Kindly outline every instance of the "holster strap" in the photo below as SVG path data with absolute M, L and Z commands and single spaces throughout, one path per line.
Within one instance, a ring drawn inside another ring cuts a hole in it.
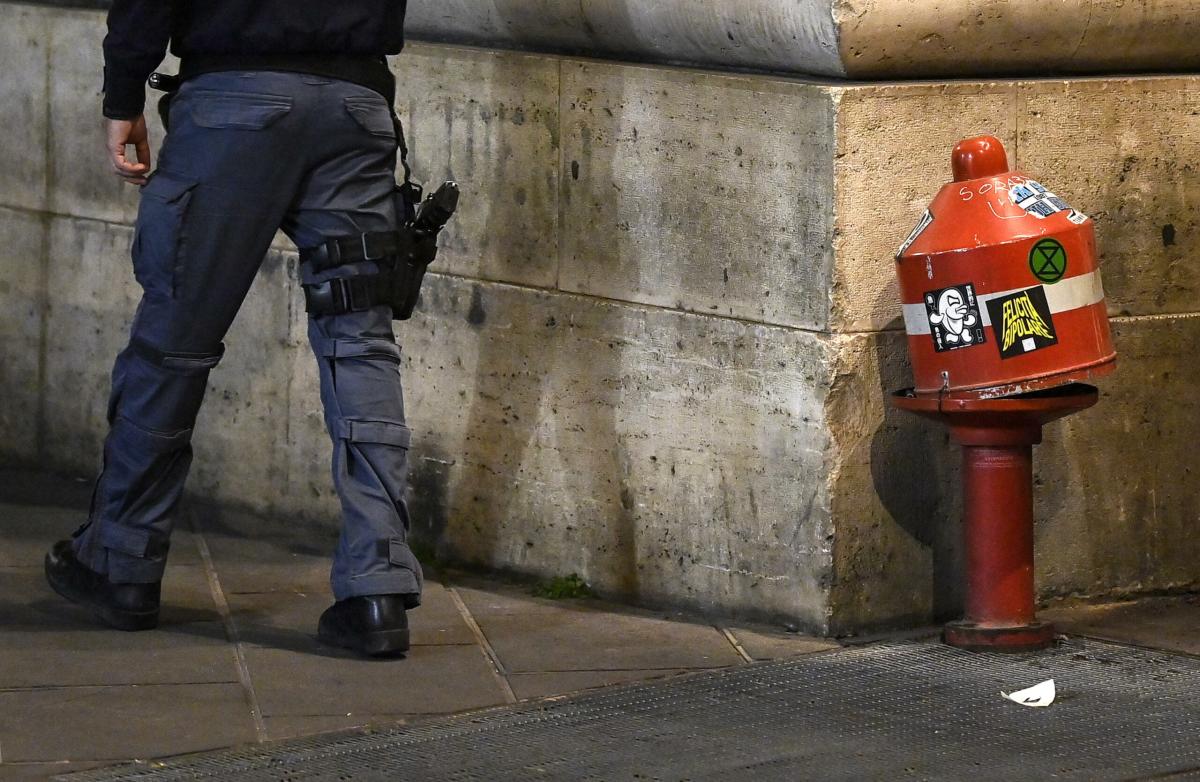
M 367 261 L 379 261 L 398 254 L 402 248 L 402 239 L 398 231 L 366 233 L 355 236 L 328 239 L 323 244 L 300 250 L 300 261 L 309 264 L 314 274 L 343 265 Z
M 387 303 L 388 279 L 385 274 L 332 279 L 325 282 L 303 286 L 308 314 L 314 317 L 345 314 L 351 312 L 367 311 L 376 306 Z

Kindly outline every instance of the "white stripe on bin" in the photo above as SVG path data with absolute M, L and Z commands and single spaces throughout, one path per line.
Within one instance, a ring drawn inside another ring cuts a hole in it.
M 1087 274 L 1065 279 L 1056 284 L 1043 286 L 1051 313 L 1056 314 L 1090 306 L 1103 301 L 1105 298 L 1099 269 Z M 929 335 L 931 332 L 926 305 L 922 302 L 914 304 L 904 304 L 903 310 L 906 332 L 912 336 Z M 990 316 L 986 306 L 986 301 L 1007 296 L 1036 286 L 1025 287 L 977 296 L 982 323 L 986 328 L 991 326 Z

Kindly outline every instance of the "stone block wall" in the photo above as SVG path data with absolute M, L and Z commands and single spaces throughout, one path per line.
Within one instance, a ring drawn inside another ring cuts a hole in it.
M 442 0 L 436 3 L 413 3 L 409 10 L 409 32 L 423 39 L 520 49 L 595 54 L 622 59 L 863 79 L 882 79 L 1009 74 L 1114 73 L 1194 69 L 1200 62 L 1200 52 L 1193 44 L 1199 23 L 1192 0 L 1155 0 L 1151 2 L 1105 2 L 1101 0 L 1058 0 L 1051 4 L 1012 0 Z
M 399 326 L 413 445 L 413 507 L 417 533 L 449 560 L 543 576 L 577 572 L 611 597 L 798 624 L 818 632 L 843 633 L 929 621 L 958 608 L 957 455 L 937 428 L 885 409 L 884 393 L 909 383 L 891 256 L 949 172 L 948 150 L 962 136 L 989 131 L 1005 140 L 1017 163 L 1096 218 L 1121 365 L 1099 408 L 1049 428 L 1037 458 L 1039 587 L 1044 595 L 1133 593 L 1200 586 L 1187 446 L 1200 426 L 1190 414 L 1194 371 L 1186 353 L 1197 329 L 1193 257 L 1197 78 L 1183 77 L 928 83 L 835 84 L 416 43 L 395 64 L 416 173 L 427 182 L 453 176 L 464 185 L 463 213 L 452 225 L 417 318 Z M 124 340 L 137 294 L 126 256 L 137 195 L 105 171 L 98 130 L 100 13 L 0 3 L 0 100 L 30 132 L 0 153 L 0 381 L 0 459 L 89 473 L 97 469 L 109 364 Z M 200 420 L 192 493 L 291 524 L 298 539 L 326 536 L 338 523 L 293 251 L 282 239 L 267 258 L 231 335 Z

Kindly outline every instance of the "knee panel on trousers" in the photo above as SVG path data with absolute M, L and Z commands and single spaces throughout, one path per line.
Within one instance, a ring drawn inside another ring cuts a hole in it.
M 136 337 L 118 360 L 109 407 L 109 420 L 111 424 L 118 418 L 126 418 L 147 431 L 176 432 L 192 428 L 206 391 L 210 371 L 219 364 L 224 352 L 224 345 L 209 353 L 166 351 Z
M 212 352 L 191 352 L 171 351 L 160 348 L 141 338 L 134 338 L 130 343 L 130 350 L 145 362 L 170 372 L 186 375 L 205 375 L 219 364 L 225 352 L 225 346 L 219 343 Z

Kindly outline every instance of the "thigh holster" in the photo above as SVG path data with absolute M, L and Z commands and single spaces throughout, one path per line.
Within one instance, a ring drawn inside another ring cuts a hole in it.
M 300 259 L 316 274 L 350 264 L 373 261 L 379 268 L 378 274 L 336 278 L 304 286 L 307 313 L 313 318 L 363 311 L 382 305 L 391 307 L 395 321 L 410 319 L 418 301 L 425 273 L 436 257 L 438 236 L 457 208 L 458 186 L 448 181 L 415 211 L 413 219 L 405 221 L 400 230 L 331 238 L 318 246 L 300 249 Z

